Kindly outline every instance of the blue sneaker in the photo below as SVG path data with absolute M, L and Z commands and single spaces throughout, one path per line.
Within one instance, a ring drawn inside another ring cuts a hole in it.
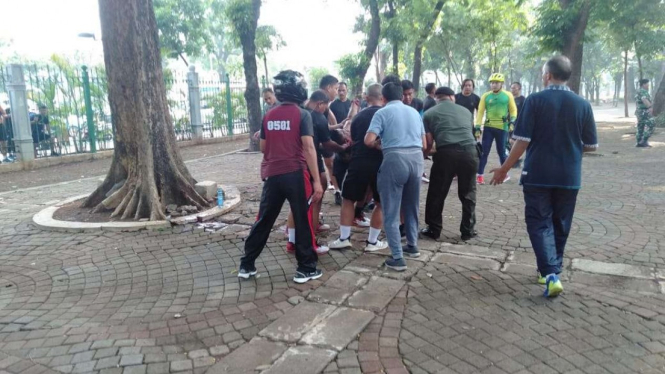
M 548 297 L 555 297 L 559 295 L 563 290 L 562 284 L 557 275 L 555 274 L 548 274 L 545 279 L 545 290 L 543 296 Z
M 405 271 L 407 268 L 406 262 L 403 258 L 397 259 L 390 258 L 385 261 L 385 265 L 386 267 L 396 271 Z
M 417 247 L 418 246 L 414 246 L 408 245 L 404 247 L 403 248 L 403 254 L 408 257 L 419 257 L 420 255 L 420 253 Z

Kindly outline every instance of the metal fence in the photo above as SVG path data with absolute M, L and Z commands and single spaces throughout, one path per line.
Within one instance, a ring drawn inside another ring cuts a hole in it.
M 34 157 L 38 158 L 114 149 L 114 132 L 108 100 L 107 78 L 104 69 L 72 66 L 59 60 L 56 64 L 23 65 L 23 70 L 32 137 L 34 145 Z M 216 138 L 248 132 L 247 109 L 244 97 L 244 82 L 229 81 L 228 76 L 223 79 L 216 73 L 197 73 L 191 68 L 189 73 L 165 71 L 165 83 L 170 114 L 173 122 L 176 140 L 190 140 L 196 137 L 205 138 Z M 13 136 L 6 70 L 4 66 L 0 66 L 0 107 L 9 112 L 0 123 L 0 151 L 3 155 L 0 161 L 12 161 L 16 148 L 13 143 Z M 200 132 L 195 132 L 196 122 L 200 122 Z

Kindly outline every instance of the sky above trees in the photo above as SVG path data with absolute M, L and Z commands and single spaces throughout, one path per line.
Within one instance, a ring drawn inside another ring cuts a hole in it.
M 355 51 L 364 36 L 352 32 L 357 14 L 363 12 L 362 7 L 355 0 L 264 0 L 259 21 L 259 25 L 273 25 L 287 43 L 285 47 L 271 53 L 270 58 L 275 66 L 290 66 L 297 69 L 314 66 L 326 67 L 331 70 L 335 69 L 334 60 L 347 53 Z M 0 41 L 6 42 L 13 39 L 12 47 L 3 47 L 3 54 L 15 52 L 30 59 L 47 59 L 54 53 L 65 55 L 73 55 L 78 51 L 83 61 L 87 60 L 93 54 L 93 62 L 102 63 L 101 43 L 95 43 L 91 40 L 77 37 L 79 33 L 88 32 L 100 35 L 98 5 L 96 0 L 68 0 L 64 1 L 42 0 L 8 1 L 3 8 L 3 14 L 21 14 L 23 17 L 4 17 L 0 25 Z M 305 9 L 307 16 L 298 17 L 294 20 L 294 9 Z M 31 27 L 26 27 L 25 19 L 30 20 Z M 292 56 L 298 56 L 296 62 Z

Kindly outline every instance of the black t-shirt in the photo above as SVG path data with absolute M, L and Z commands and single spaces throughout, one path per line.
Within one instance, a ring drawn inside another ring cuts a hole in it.
M 422 115 L 422 114 L 424 110 L 424 105 L 423 101 L 417 98 L 413 98 L 410 105 L 412 107 L 415 109 Z
M 382 151 L 367 147 L 364 143 L 364 139 L 371 122 L 374 115 L 381 107 L 377 106 L 370 106 L 360 111 L 353 119 L 351 123 L 351 136 L 353 147 L 352 145 L 353 150 L 352 159 L 360 158 L 377 160 L 381 161 L 383 157 Z
M 456 104 L 460 105 L 466 108 L 471 112 L 472 116 L 475 115 L 475 110 L 477 110 L 480 102 L 480 97 L 473 93 L 468 96 L 463 95 L 462 93 L 455 94 L 455 100 Z
M 346 101 L 340 101 L 339 99 L 335 99 L 330 105 L 329 107 L 335 116 L 337 123 L 341 123 L 345 119 L 347 118 L 352 102 L 348 97 Z
M 328 121 L 323 114 L 310 109 L 308 109 L 312 117 L 313 128 L 314 132 L 313 136 L 314 140 L 314 144 L 316 148 L 317 152 L 317 158 L 322 158 L 321 148 L 320 144 L 330 141 L 330 131 L 328 127 Z
M 519 96 L 514 98 L 514 99 L 517 109 L 518 116 L 522 110 L 524 103 L 525 99 L 526 98 L 522 95 Z
M 29 119 L 31 123 L 31 129 L 32 133 L 38 133 L 42 134 L 46 132 L 46 126 L 50 124 L 48 115 L 42 115 L 37 113 L 29 112 Z
M 423 110 L 426 111 L 432 107 L 434 107 L 436 104 L 436 100 L 430 96 L 429 95 L 425 98 Z

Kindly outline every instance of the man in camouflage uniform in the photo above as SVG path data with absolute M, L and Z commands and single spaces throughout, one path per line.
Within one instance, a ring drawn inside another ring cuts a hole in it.
M 637 121 L 636 147 L 651 148 L 648 142 L 649 137 L 652 135 L 655 125 L 655 120 L 653 116 L 652 101 L 648 90 L 649 86 L 649 79 L 643 79 L 639 81 L 640 87 L 636 95 L 636 112 L 635 112 L 638 122 Z

